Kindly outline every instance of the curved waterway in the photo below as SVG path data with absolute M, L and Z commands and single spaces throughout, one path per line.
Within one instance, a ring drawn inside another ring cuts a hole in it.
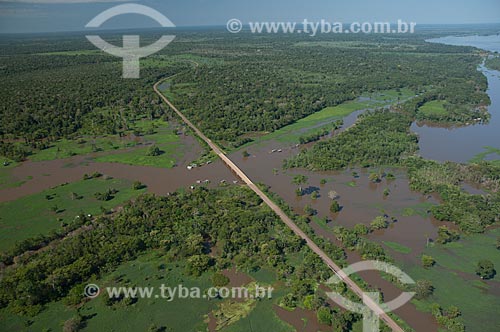
M 488 88 L 487 92 L 491 100 L 491 105 L 487 108 L 491 116 L 490 122 L 483 124 L 476 124 L 463 127 L 435 127 L 424 124 L 413 124 L 411 129 L 419 135 L 419 139 L 420 153 L 424 158 L 442 161 L 467 162 L 480 154 L 484 154 L 484 159 L 489 160 L 500 159 L 500 155 L 496 153 L 488 153 L 488 146 L 500 150 L 500 72 L 488 69 L 480 65 L 479 70 L 487 77 L 488 83 Z M 427 40 L 428 42 L 459 46 L 471 46 L 494 52 L 500 52 L 500 35 L 485 36 L 446 37 Z

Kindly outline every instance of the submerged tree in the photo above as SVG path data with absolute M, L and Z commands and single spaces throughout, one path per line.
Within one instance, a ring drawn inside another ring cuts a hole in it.
M 151 146 L 148 150 L 147 155 L 150 156 L 158 156 L 162 154 L 162 151 L 156 146 Z
M 435 265 L 435 261 L 433 257 L 431 256 L 426 255 L 422 255 L 422 257 L 421 259 L 423 267 L 427 269 Z
M 430 281 L 428 280 L 418 280 L 415 285 L 415 295 L 417 299 L 425 299 L 432 295 L 434 291 L 434 287 Z
M 341 207 L 339 203 L 337 202 L 339 201 L 333 200 L 330 207 L 330 211 L 333 213 L 338 213 L 341 209 Z
M 487 260 L 482 260 L 480 261 L 479 261 L 477 266 L 476 269 L 476 274 L 482 278 L 480 279 L 490 279 L 494 277 L 496 273 L 495 268 L 494 270 L 494 265 L 491 261 Z
M 297 185 L 298 187 L 298 193 L 299 191 L 302 196 L 302 185 L 306 183 L 308 181 L 308 177 L 304 175 L 300 174 L 299 175 L 295 175 L 292 180 L 292 183 Z

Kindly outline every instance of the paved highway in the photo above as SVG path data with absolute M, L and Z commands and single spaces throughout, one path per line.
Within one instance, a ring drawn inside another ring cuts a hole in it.
M 158 87 L 165 79 L 158 81 L 154 86 L 154 90 L 161 98 L 196 134 L 209 145 L 209 146 L 235 174 L 267 204 L 294 233 L 305 241 L 311 250 L 317 254 L 338 277 L 356 294 L 363 300 L 363 291 L 349 276 L 345 274 L 339 266 L 320 248 L 285 214 L 282 209 L 271 200 L 263 191 L 259 189 L 243 171 L 231 160 L 226 156 L 220 148 L 207 137 L 194 125 L 159 91 Z M 385 313 L 379 305 L 369 297 L 365 297 L 365 304 L 385 322 L 393 331 L 404 332 L 404 330 L 389 316 Z

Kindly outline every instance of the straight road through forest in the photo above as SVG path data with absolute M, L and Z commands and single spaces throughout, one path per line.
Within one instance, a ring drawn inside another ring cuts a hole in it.
M 207 137 L 194 125 L 159 91 L 158 86 L 167 78 L 159 81 L 153 86 L 154 90 L 160 97 L 202 140 L 206 142 L 209 146 L 235 174 L 267 204 L 294 233 L 305 241 L 309 248 L 318 255 L 337 276 L 357 295 L 362 299 L 364 299 L 364 303 L 388 325 L 394 331 L 405 332 L 390 316 L 385 313 L 378 303 L 367 296 L 363 296 L 364 292 L 342 269 L 293 222 L 278 205 L 273 202 L 267 195 L 254 184 L 250 179 L 233 161 L 229 159 L 221 149 Z

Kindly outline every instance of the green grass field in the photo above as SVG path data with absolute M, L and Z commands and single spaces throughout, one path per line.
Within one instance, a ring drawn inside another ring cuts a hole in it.
M 249 275 L 258 282 L 268 284 L 274 284 L 276 281 L 276 272 L 267 268 L 262 268 L 255 272 L 250 272 Z
M 432 256 L 436 261 L 436 266 L 426 269 L 417 265 L 403 264 L 403 270 L 409 274 L 414 280 L 423 279 L 430 280 L 435 288 L 434 295 L 426 301 L 413 300 L 421 310 L 429 310 L 431 303 L 435 302 L 440 304 L 445 308 L 452 305 L 458 306 L 462 312 L 462 320 L 469 332 L 491 332 L 498 331 L 500 326 L 497 318 L 500 311 L 500 298 L 497 292 L 489 292 L 490 287 L 500 288 L 500 279 L 498 275 L 491 281 L 487 283 L 481 280 L 474 272 L 477 262 L 482 259 L 492 260 L 498 272 L 500 265 L 500 255 L 496 245 L 497 238 L 500 234 L 500 229 L 494 229 L 486 233 L 468 236 L 458 242 L 445 245 L 436 245 L 425 250 L 424 254 Z
M 435 204 L 428 202 L 422 202 L 420 203 L 406 207 L 399 211 L 397 213 L 404 217 L 415 216 L 427 217 L 429 214 L 428 212 Z
M 318 225 L 323 229 L 331 231 L 331 227 L 327 224 L 324 218 L 320 218 L 317 216 L 313 216 L 312 219 L 312 221 Z
M 154 120 L 138 119 L 133 125 L 133 130 L 139 130 L 145 134 L 141 137 L 142 141 L 158 146 L 163 153 L 155 157 L 147 155 L 149 147 L 139 148 L 138 146 L 139 142 L 126 138 L 120 138 L 116 135 L 102 136 L 95 137 L 91 136 L 82 136 L 77 139 L 61 139 L 51 144 L 49 148 L 38 151 L 28 158 L 33 161 L 43 161 L 68 158 L 77 155 L 84 155 L 96 152 L 108 152 L 115 151 L 115 153 L 101 156 L 96 158 L 97 161 L 104 162 L 114 162 L 132 165 L 138 165 L 169 168 L 174 166 L 176 157 L 182 156 L 178 147 L 179 137 L 173 133 L 173 127 L 163 120 Z M 0 188 L 8 182 L 8 176 L 3 173 L 0 168 Z M 118 150 L 131 149 L 120 153 Z M 154 133 L 147 134 L 150 130 Z
M 166 331 L 205 331 L 205 315 L 215 308 L 217 301 L 209 301 L 205 299 L 175 299 L 170 302 L 162 298 L 140 299 L 134 304 L 129 306 L 107 307 L 100 297 L 87 303 L 83 309 L 83 314 L 94 316 L 87 323 L 86 331 L 146 331 L 153 323 L 160 327 L 167 327 Z M 167 259 L 153 252 L 139 258 L 134 261 L 122 264 L 117 270 L 95 283 L 102 287 L 135 285 L 143 287 L 158 287 L 162 284 L 172 287 L 181 284 L 186 288 L 199 287 L 204 290 L 211 286 L 209 273 L 202 275 L 199 279 L 186 276 L 182 265 L 176 266 L 176 263 L 169 263 Z M 164 269 L 159 268 L 164 263 Z
M 180 138 L 173 132 L 173 128 L 163 121 L 159 120 L 155 120 L 154 122 L 146 121 L 137 123 L 136 127 L 143 130 L 146 130 L 154 125 L 154 133 L 144 135 L 143 137 L 145 141 L 152 142 L 162 151 L 162 154 L 158 156 L 149 156 L 148 153 L 149 147 L 137 148 L 126 152 L 107 155 L 95 158 L 97 162 L 113 162 L 132 165 L 136 165 L 149 166 L 163 168 L 170 168 L 174 166 L 176 162 L 176 159 L 182 155 L 181 150 L 179 147 Z
M 79 139 L 75 140 L 62 139 L 55 142 L 48 148 L 37 152 L 28 158 L 33 161 L 43 161 L 67 158 L 76 155 L 85 155 L 93 152 L 110 151 L 132 147 L 137 144 L 133 141 L 125 139 L 120 140 L 117 136 L 99 137 L 95 138 L 84 136 Z
M 446 103 L 446 101 L 436 100 L 435 101 L 431 101 L 426 103 L 422 106 L 419 109 L 419 113 L 422 113 L 427 116 L 440 115 L 445 115 L 447 112 L 444 106 Z
M 3 324 L 0 324 L 0 331 L 4 332 L 19 331 L 27 332 L 54 331 L 62 331 L 62 328 L 65 321 L 76 315 L 76 309 L 67 307 L 60 302 L 56 302 L 49 305 L 39 314 L 33 320 L 28 317 L 18 315 L 14 315 L 6 309 L 0 309 L 0 320 Z
M 117 206 L 136 196 L 145 190 L 133 190 L 131 182 L 118 179 L 111 179 L 107 180 L 101 178 L 97 179 L 83 180 L 77 182 L 59 186 L 33 195 L 23 197 L 11 202 L 0 203 L 0 250 L 5 250 L 10 248 L 18 241 L 42 234 L 47 234 L 51 231 L 61 228 L 62 222 L 71 223 L 77 215 L 83 212 L 87 214 L 101 214 L 101 206 L 107 209 Z M 103 192 L 111 188 L 117 189 L 119 191 L 110 201 L 99 201 L 93 195 L 97 192 Z M 80 199 L 75 199 L 71 197 L 71 192 L 83 197 Z M 57 207 L 58 212 L 52 211 Z
M 411 248 L 405 246 L 401 244 L 394 242 L 386 241 L 382 241 L 383 244 L 387 247 L 399 253 L 405 254 L 409 254 L 411 252 Z
M 488 157 L 496 156 L 496 160 L 489 161 L 495 164 L 500 165 L 500 149 L 489 146 L 485 146 L 487 147 L 484 147 L 484 151 L 478 154 L 468 162 L 474 163 L 478 163 L 484 160 Z
M 217 301 L 209 301 L 205 299 L 177 299 L 170 302 L 162 298 L 140 299 L 135 303 L 128 306 L 122 303 L 106 306 L 103 300 L 104 294 L 89 301 L 80 309 L 80 314 L 89 318 L 83 331 L 147 331 L 154 324 L 159 327 L 167 327 L 166 331 L 206 331 L 205 315 L 215 308 Z M 177 266 L 155 252 L 151 252 L 133 261 L 122 264 L 113 272 L 100 279 L 94 281 L 105 293 L 105 287 L 117 286 L 130 287 L 134 285 L 142 287 L 158 287 L 162 284 L 173 286 L 180 284 L 186 287 L 199 287 L 204 290 L 211 286 L 208 273 L 203 275 L 199 278 L 192 278 L 184 275 L 182 266 Z M 65 320 L 76 315 L 76 309 L 64 306 L 60 301 L 49 305 L 41 314 L 37 315 L 30 326 L 26 326 L 30 318 L 13 315 L 8 313 L 4 310 L 0 311 L 0 317 L 2 321 L 1 331 L 60 331 Z
M 114 331 L 118 332 L 127 331 L 148 331 L 153 324 L 160 328 L 164 327 L 166 331 L 206 331 L 208 314 L 217 308 L 225 300 L 191 299 L 185 299 L 177 298 L 172 301 L 159 297 L 154 296 L 149 299 L 138 299 L 136 303 L 130 304 L 118 303 L 108 307 L 104 302 L 103 293 L 99 297 L 89 301 L 80 308 L 80 315 L 88 318 L 82 331 Z M 184 272 L 184 266 L 182 262 L 171 262 L 159 252 L 152 251 L 132 261 L 120 265 L 117 269 L 103 277 L 91 282 L 99 285 L 101 292 L 105 292 L 106 287 L 116 286 L 121 287 L 154 287 L 158 290 L 161 285 L 173 287 L 181 284 L 186 288 L 197 287 L 204 291 L 212 286 L 210 279 L 213 272 L 208 272 L 199 277 L 189 277 Z M 64 321 L 76 315 L 77 309 L 64 306 L 60 301 L 48 305 L 45 310 L 35 317 L 23 317 L 9 313 L 4 309 L 0 311 L 1 331 L 60 331 Z M 273 306 L 282 294 L 278 291 L 271 299 L 264 299 L 258 302 L 249 315 L 228 326 L 220 331 L 278 331 L 286 332 L 294 330 L 289 325 L 281 321 L 274 312 Z M 270 278 L 271 271 L 263 271 L 264 280 Z M 158 292 L 153 295 L 162 294 Z
M 149 148 L 145 148 L 135 149 L 131 151 L 118 154 L 109 155 L 96 158 L 96 161 L 101 162 L 109 162 L 126 164 L 131 165 L 135 165 L 148 166 L 162 168 L 172 168 L 176 164 L 175 160 L 175 156 L 178 156 L 178 150 L 176 146 L 172 145 L 158 145 L 158 146 L 162 152 L 162 154 L 158 156 L 147 156 Z

